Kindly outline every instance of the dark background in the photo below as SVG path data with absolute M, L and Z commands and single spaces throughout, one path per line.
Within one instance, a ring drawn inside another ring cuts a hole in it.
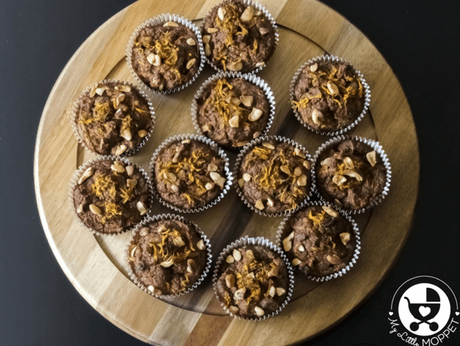
M 49 93 L 64 66 L 84 40 L 105 21 L 132 2 L 128 0 L 2 0 L 0 4 L 0 271 L 0 345 L 144 345 L 115 327 L 95 311 L 77 292 L 65 276 L 52 254 L 41 226 L 36 206 L 33 184 L 33 156 L 36 133 L 41 114 Z M 457 221 L 460 195 L 459 104 L 460 1 L 367 0 L 325 0 L 324 2 L 346 17 L 374 43 L 395 71 L 409 100 L 417 128 L 421 155 L 421 185 L 413 229 L 399 261 L 373 296 L 342 323 L 306 345 L 404 345 L 393 335 L 389 335 L 387 316 L 392 295 L 403 282 L 416 275 L 426 274 L 435 276 L 447 282 L 460 299 L 458 235 L 460 228 Z M 456 332 L 441 345 L 460 345 L 460 331 Z

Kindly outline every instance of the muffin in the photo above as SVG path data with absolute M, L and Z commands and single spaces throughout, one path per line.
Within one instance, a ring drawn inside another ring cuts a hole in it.
M 306 276 L 323 277 L 340 272 L 348 266 L 353 257 L 357 242 L 356 236 L 352 222 L 331 207 L 324 205 L 314 205 L 298 211 L 287 219 L 281 233 L 281 240 L 282 246 L 293 267 L 295 267 Z
M 114 155 L 131 154 L 137 149 L 144 144 L 149 137 L 154 124 L 153 109 L 143 95 L 133 86 L 124 82 L 116 81 L 102 81 L 86 89 L 75 103 L 72 116 L 72 121 L 77 136 L 85 147 L 97 154 L 104 155 Z
M 144 172 L 127 160 L 107 157 L 102 157 L 87 163 L 80 167 L 75 176 L 76 183 L 72 185 L 73 191 L 73 204 L 78 217 L 84 225 L 99 234 L 116 234 L 127 230 L 138 224 L 148 212 L 150 207 L 150 184 Z
M 217 279 L 215 283 L 215 290 L 219 300 L 229 312 L 236 316 L 246 319 L 259 319 L 273 313 L 281 308 L 287 297 L 289 282 L 289 272 L 283 260 L 279 254 L 266 246 L 256 245 L 244 245 L 244 246 L 233 249 L 230 254 L 225 255 L 225 259 L 218 268 Z
M 318 191 L 328 201 L 333 202 L 340 207 L 347 210 L 356 211 L 371 206 L 382 194 L 388 183 L 386 173 L 386 165 L 381 156 L 377 153 L 376 148 L 368 144 L 362 142 L 356 137 L 353 139 L 337 138 L 329 145 L 324 146 L 317 154 L 315 173 Z
M 157 219 L 150 219 L 142 224 L 135 233 L 129 246 L 127 255 L 130 268 L 136 281 L 150 293 L 158 296 L 169 295 L 177 295 L 190 290 L 196 284 L 201 282 L 208 269 L 206 265 L 208 254 L 206 238 L 199 233 L 194 224 L 186 222 L 183 218 L 171 216 L 164 216 Z
M 324 57 L 315 59 L 304 65 L 300 73 L 295 76 L 291 88 L 291 100 L 293 108 L 300 121 L 316 131 L 324 133 L 338 131 L 346 128 L 356 121 L 367 108 L 366 101 L 367 84 L 362 79 L 360 74 L 348 63 L 340 59 Z
M 195 98 L 196 106 L 196 122 L 203 133 L 221 146 L 228 148 L 243 146 L 253 139 L 258 137 L 265 132 L 269 122 L 270 116 L 270 105 L 264 90 L 255 84 L 243 78 L 230 78 L 222 76 L 212 79 Z
M 270 15 L 252 5 L 245 4 L 241 1 L 226 1 L 213 8 L 204 20 L 202 27 L 202 32 L 205 54 L 215 67 L 220 70 L 239 71 L 243 73 L 255 70 L 264 66 L 273 54 L 276 46 L 277 37 L 276 28 Z
M 154 173 L 154 180 L 159 197 L 170 207 L 175 207 L 181 210 L 196 210 L 207 205 L 215 200 L 224 190 L 225 185 L 228 178 L 225 170 L 226 161 L 225 157 L 212 148 L 210 145 L 195 139 L 181 139 L 173 138 L 166 141 L 158 150 L 152 160 L 152 169 Z
M 238 158 L 236 171 L 238 182 L 237 191 L 244 201 L 256 211 L 270 214 L 283 213 L 297 208 L 308 198 L 311 186 L 310 163 L 308 153 L 293 141 L 280 137 L 263 137 L 244 149 Z
M 193 30 L 194 24 L 185 25 L 184 20 L 179 17 L 173 16 L 174 20 L 166 21 L 157 18 L 146 22 L 136 32 L 132 44 L 130 56 L 130 62 L 133 71 L 142 82 L 148 87 L 156 91 L 164 92 L 176 90 L 192 81 L 201 69 L 201 57 L 200 52 L 201 40 Z

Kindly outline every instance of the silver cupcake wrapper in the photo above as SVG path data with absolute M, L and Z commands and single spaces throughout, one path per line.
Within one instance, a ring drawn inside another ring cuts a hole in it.
M 300 209 L 310 198 L 314 190 L 314 182 L 312 178 L 313 168 L 313 162 L 311 157 L 307 150 L 301 145 L 291 139 L 280 136 L 270 136 L 260 137 L 252 141 L 245 146 L 242 149 L 237 157 L 234 168 L 233 175 L 235 180 L 234 182 L 234 186 L 238 195 L 247 206 L 253 211 L 261 215 L 271 217 L 278 217 L 288 215 Z M 243 193 L 243 192 L 238 183 L 238 173 L 242 162 L 247 153 L 255 146 L 264 142 L 271 140 L 272 139 L 280 143 L 284 142 L 300 149 L 305 154 L 306 158 L 311 164 L 310 175 L 309 179 L 311 185 L 307 195 L 303 201 L 298 204 L 296 208 L 276 213 L 267 213 L 256 208 L 251 202 L 247 200 Z
M 222 250 L 216 262 L 213 275 L 213 286 L 216 297 L 226 313 L 235 318 L 247 321 L 262 321 L 279 314 L 288 304 L 293 294 L 294 284 L 294 274 L 290 262 L 282 250 L 266 238 L 260 237 L 255 238 L 246 236 L 235 241 Z M 224 303 L 220 302 L 219 296 L 217 290 L 217 282 L 219 277 L 221 264 L 225 262 L 226 257 L 235 249 L 240 248 L 247 245 L 257 245 L 266 247 L 278 254 L 279 254 L 287 268 L 289 282 L 285 300 L 277 310 L 267 315 L 265 315 L 259 318 L 245 318 L 231 313 Z
M 97 155 L 102 155 L 94 151 L 89 148 L 80 136 L 78 132 L 76 120 L 78 109 L 78 104 L 82 97 L 88 94 L 93 87 L 99 84 L 112 83 L 117 83 L 129 86 L 134 89 L 144 98 L 148 105 L 151 116 L 152 125 L 148 133 L 143 139 L 138 146 L 121 154 L 120 156 L 125 157 L 132 156 L 137 152 L 146 144 L 148 140 L 152 135 L 155 123 L 155 113 L 153 105 L 146 93 L 139 88 L 135 86 L 131 83 L 124 81 L 107 79 L 102 81 L 95 83 L 85 89 L 74 103 L 71 112 L 70 117 L 72 129 L 79 143 L 87 150 Z
M 336 145 L 345 140 L 349 139 L 363 143 L 374 149 L 381 159 L 385 168 L 386 181 L 382 192 L 366 207 L 356 210 L 352 210 L 346 209 L 336 204 L 334 205 L 339 209 L 351 214 L 361 214 L 371 209 L 383 201 L 386 196 L 388 195 L 391 182 L 392 172 L 389 160 L 381 145 L 376 141 L 356 136 L 347 136 L 341 135 L 331 139 L 322 144 L 317 150 L 313 158 L 312 173 L 313 182 L 316 187 L 316 168 L 319 164 L 318 159 L 324 150 Z M 317 196 L 324 202 L 328 202 L 326 198 L 320 192 L 319 188 L 316 188 Z
M 131 74 L 135 79 L 139 86 L 146 91 L 153 92 L 165 95 L 181 91 L 188 87 L 194 82 L 201 72 L 204 66 L 204 61 L 203 57 L 205 56 L 204 51 L 201 34 L 200 30 L 190 21 L 187 19 L 174 14 L 162 14 L 153 18 L 149 19 L 143 23 L 134 31 L 129 40 L 126 53 L 127 64 Z M 200 64 L 198 69 L 194 76 L 186 83 L 170 90 L 157 90 L 152 88 L 141 80 L 135 71 L 132 62 L 132 51 L 137 37 L 142 29 L 151 26 L 155 26 L 162 23 L 171 22 L 175 22 L 184 26 L 193 31 L 196 36 L 198 41 L 197 43 L 200 55 Z
M 275 110 L 275 101 L 273 93 L 270 87 L 264 80 L 257 76 L 252 74 L 243 74 L 235 72 L 222 72 L 212 76 L 204 82 L 194 97 L 191 108 L 192 120 L 196 131 L 200 134 L 207 137 L 202 131 L 198 123 L 198 108 L 197 99 L 201 96 L 208 86 L 210 84 L 216 80 L 222 78 L 240 78 L 252 83 L 261 89 L 262 89 L 269 104 L 269 108 L 270 110 L 269 115 L 265 129 L 261 136 L 265 136 L 270 129 L 274 120 Z M 242 147 L 228 147 L 221 146 L 226 149 L 231 150 L 237 150 Z
M 151 173 L 153 192 L 154 196 L 165 206 L 178 212 L 185 213 L 192 213 L 201 212 L 217 204 L 225 195 L 229 191 L 232 184 L 233 178 L 229 168 L 229 160 L 225 152 L 214 142 L 206 137 L 194 134 L 186 134 L 182 135 L 176 135 L 165 140 L 157 149 L 154 153 L 150 162 L 149 169 Z M 195 140 L 207 145 L 219 156 L 224 160 L 224 169 L 226 180 L 224 187 L 219 195 L 213 200 L 204 206 L 192 209 L 186 209 L 180 208 L 164 200 L 160 195 L 156 188 L 155 165 L 158 156 L 163 149 L 175 142 L 186 140 L 186 139 Z
M 122 233 L 131 231 L 136 228 L 137 224 L 129 228 L 119 232 L 115 233 L 102 233 L 91 228 L 84 224 L 81 219 L 77 215 L 74 204 L 74 191 L 78 185 L 78 181 L 80 177 L 84 172 L 87 168 L 100 161 L 120 161 L 128 165 L 132 165 L 138 168 L 141 173 L 146 181 L 148 186 L 150 207 L 148 211 L 143 218 L 139 223 L 146 219 L 150 213 L 153 203 L 153 186 L 148 176 L 147 172 L 137 165 L 130 161 L 126 158 L 119 156 L 99 156 L 84 163 L 76 170 L 71 179 L 71 182 L 68 194 L 69 199 L 70 207 L 73 211 L 73 214 L 75 218 L 83 227 L 87 229 L 92 233 L 99 236 L 110 236 L 117 235 Z
M 361 241 L 360 232 L 357 224 L 351 216 L 342 210 L 339 209 L 335 206 L 328 202 L 320 201 L 321 202 L 314 201 L 307 204 L 300 210 L 297 212 L 301 212 L 307 208 L 311 206 L 328 206 L 340 213 L 340 215 L 346 219 L 352 226 L 355 237 L 355 246 L 352 257 L 346 267 L 338 271 L 338 272 L 323 276 L 318 276 L 308 275 L 307 278 L 313 281 L 318 282 L 325 282 L 337 278 L 341 277 L 348 273 L 351 269 L 356 263 L 359 257 L 361 249 Z M 276 243 L 284 252 L 282 241 L 287 235 L 285 234 L 287 229 L 289 225 L 288 221 L 294 216 L 294 213 L 283 219 L 278 229 L 276 237 Z M 294 271 L 298 273 L 297 267 L 294 267 Z
M 156 298 L 176 298 L 191 292 L 201 284 L 205 279 L 210 271 L 212 262 L 211 247 L 210 241 L 197 224 L 188 220 L 181 216 L 172 214 L 162 214 L 160 215 L 150 216 L 141 222 L 132 232 L 133 236 L 125 249 L 124 256 L 125 263 L 127 264 L 128 274 L 132 282 L 138 286 L 143 291 Z M 183 223 L 190 227 L 193 227 L 200 235 L 206 246 L 206 264 L 201 275 L 193 285 L 185 290 L 175 294 L 161 295 L 156 294 L 148 289 L 149 288 L 139 281 L 133 272 L 127 255 L 130 247 L 133 243 L 134 237 L 141 229 L 151 223 L 153 223 L 162 220 L 175 220 Z
M 245 5 L 250 6 L 254 6 L 255 9 L 262 11 L 263 15 L 269 20 L 274 30 L 275 41 L 274 44 L 273 51 L 271 55 L 267 60 L 264 65 L 258 67 L 251 71 L 243 72 L 248 73 L 255 74 L 259 72 L 264 69 L 275 53 L 279 43 L 279 36 L 278 27 L 273 16 L 271 15 L 265 7 L 258 3 L 248 0 L 242 0 L 241 2 Z M 234 2 L 230 0 L 226 0 L 213 7 L 204 18 L 201 26 L 199 31 L 203 31 L 204 19 L 208 17 L 214 9 L 218 7 Z M 204 53 L 203 56 L 207 63 L 218 72 L 226 72 L 221 68 L 217 67 Z
M 353 128 L 363 119 L 369 108 L 370 103 L 371 99 L 371 93 L 370 88 L 360 71 L 355 69 L 353 66 L 343 59 L 336 56 L 325 55 L 321 56 L 318 56 L 308 61 L 302 65 L 296 72 L 291 82 L 290 89 L 290 98 L 291 106 L 298 121 L 305 127 L 311 131 L 317 134 L 328 136 L 336 136 L 345 133 Z M 294 89 L 297 81 L 303 71 L 305 67 L 316 62 L 322 62 L 320 61 L 339 62 L 346 63 L 350 65 L 354 70 L 361 81 L 364 88 L 364 107 L 360 115 L 348 126 L 336 131 L 320 131 L 316 130 L 311 127 L 302 119 L 302 115 L 299 113 L 297 109 L 292 103 L 295 99 Z

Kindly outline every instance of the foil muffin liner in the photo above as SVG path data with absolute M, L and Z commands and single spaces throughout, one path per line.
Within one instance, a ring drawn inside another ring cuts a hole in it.
M 274 42 L 273 52 L 272 53 L 267 60 L 264 65 L 257 67 L 254 70 L 243 73 L 249 73 L 254 74 L 259 72 L 264 69 L 275 53 L 279 43 L 279 36 L 278 27 L 273 16 L 271 15 L 265 7 L 258 3 L 248 0 L 242 0 L 241 2 L 247 6 L 254 6 L 255 9 L 261 11 L 264 15 L 270 22 L 274 30 L 275 41 Z M 211 15 L 211 13 L 214 9 L 233 2 L 230 0 L 226 0 L 213 7 L 203 19 L 203 22 L 200 28 L 200 31 L 203 31 L 204 19 Z M 204 53 L 203 56 L 207 63 L 218 72 L 226 72 L 221 68 L 217 67 Z
M 109 233 L 103 233 L 95 230 L 91 228 L 84 224 L 77 214 L 75 209 L 74 202 L 74 191 L 78 185 L 78 181 L 80 177 L 85 171 L 88 168 L 97 162 L 102 161 L 118 161 L 123 162 L 126 166 L 131 165 L 137 167 L 143 176 L 147 183 L 149 188 L 149 197 L 150 207 L 148 211 L 139 223 L 146 219 L 151 211 L 151 208 L 153 204 L 153 187 L 151 182 L 146 171 L 141 168 L 137 165 L 133 163 L 126 158 L 118 156 L 97 156 L 99 157 L 90 160 L 84 163 L 76 170 L 71 179 L 71 182 L 68 194 L 70 207 L 73 211 L 73 214 L 75 218 L 83 227 L 87 229 L 92 233 L 99 236 L 110 236 L 117 235 L 122 233 L 131 231 L 136 228 L 137 224 L 125 230 L 119 232 Z
M 181 91 L 188 87 L 194 82 L 201 72 L 204 66 L 204 51 L 201 34 L 200 30 L 190 21 L 187 19 L 174 14 L 165 13 L 147 20 L 136 29 L 130 37 L 126 51 L 127 64 L 131 74 L 142 89 L 165 95 Z M 198 69 L 194 76 L 186 83 L 169 90 L 155 90 L 141 80 L 135 71 L 132 62 L 132 51 L 134 47 L 135 41 L 142 29 L 151 26 L 155 26 L 167 22 L 175 22 L 184 26 L 191 30 L 196 35 L 198 48 L 199 48 L 200 60 L 200 64 Z
M 298 211 L 289 215 L 284 218 L 279 227 L 276 236 L 276 243 L 279 248 L 283 249 L 283 252 L 286 254 L 283 247 L 282 240 L 288 235 L 289 221 L 297 212 L 300 212 L 311 206 L 327 206 L 335 210 L 352 225 L 353 232 L 355 236 L 355 246 L 352 257 L 346 267 L 334 273 L 322 276 L 307 275 L 307 278 L 316 282 L 325 282 L 343 276 L 351 270 L 356 263 L 358 261 L 361 249 L 361 241 L 360 232 L 357 224 L 351 216 L 342 210 L 339 209 L 330 203 L 322 201 L 313 201 L 315 202 L 310 202 Z M 294 272 L 300 272 L 295 266 L 294 268 Z
M 278 217 L 287 215 L 300 209 L 310 198 L 314 190 L 314 180 L 312 179 L 313 167 L 313 162 L 311 157 L 307 150 L 300 144 L 288 138 L 280 136 L 264 136 L 256 139 L 244 146 L 237 157 L 235 164 L 233 173 L 234 179 L 234 184 L 237 194 L 248 207 L 253 211 L 261 215 L 271 217 Z M 238 183 L 238 173 L 242 162 L 244 158 L 254 146 L 255 146 L 271 139 L 281 143 L 287 143 L 299 149 L 305 154 L 307 160 L 311 163 L 310 176 L 310 188 L 307 195 L 303 201 L 296 206 L 296 208 L 276 213 L 270 213 L 264 212 L 258 209 L 249 201 L 245 197 L 241 188 Z
M 192 213 L 201 212 L 217 204 L 225 195 L 229 191 L 232 184 L 233 178 L 229 168 L 229 160 L 225 152 L 214 142 L 206 137 L 193 134 L 185 134 L 183 135 L 176 135 L 165 140 L 157 149 L 154 153 L 150 162 L 149 169 L 151 174 L 153 190 L 153 194 L 160 202 L 163 205 L 178 212 L 185 213 Z M 219 156 L 224 160 L 224 169 L 226 180 L 224 187 L 219 195 L 213 200 L 204 206 L 198 208 L 186 209 L 178 207 L 164 200 L 160 195 L 156 187 L 155 164 L 159 154 L 165 148 L 175 142 L 182 141 L 188 139 L 198 141 L 207 145 Z
M 270 129 L 274 120 L 275 110 L 275 101 L 273 93 L 270 87 L 264 80 L 257 76 L 252 74 L 244 74 L 233 72 L 222 72 L 212 76 L 205 81 L 195 95 L 192 103 L 191 110 L 192 120 L 196 131 L 200 134 L 209 138 L 209 137 L 204 134 L 198 122 L 198 108 L 197 99 L 201 96 L 208 86 L 210 84 L 218 79 L 223 78 L 240 78 L 252 83 L 261 89 L 262 89 L 269 104 L 269 115 L 265 129 L 259 137 L 262 137 L 266 135 Z M 221 146 L 225 149 L 230 150 L 238 150 L 243 146 L 237 147 L 233 147 Z
M 263 237 L 257 237 L 255 238 L 246 236 L 235 241 L 222 250 L 216 262 L 213 275 L 213 286 L 216 297 L 226 313 L 235 318 L 247 321 L 262 321 L 279 314 L 287 305 L 292 297 L 294 286 L 294 276 L 292 268 L 289 261 L 283 251 L 269 240 Z M 279 254 L 287 268 L 289 282 L 285 300 L 277 310 L 267 315 L 265 315 L 259 318 L 247 318 L 235 315 L 229 311 L 225 304 L 220 301 L 217 289 L 217 282 L 219 277 L 221 265 L 225 262 L 225 258 L 235 249 L 242 247 L 246 245 L 257 245 L 266 247 L 278 254 Z
M 350 214 L 361 214 L 373 208 L 384 200 L 387 195 L 388 195 L 391 182 L 392 172 L 389 160 L 381 145 L 376 141 L 356 136 L 347 136 L 341 135 L 331 139 L 322 144 L 317 150 L 313 158 L 312 173 L 313 182 L 316 188 L 317 194 L 321 201 L 328 202 L 328 200 L 322 194 L 317 186 L 316 179 L 316 173 L 319 162 L 318 161 L 319 157 L 323 152 L 323 151 L 336 145 L 343 141 L 349 139 L 363 143 L 374 149 L 379 157 L 380 157 L 385 168 L 385 173 L 386 179 L 384 187 L 381 193 L 367 206 L 363 208 L 355 210 L 346 209 L 335 203 L 334 204 L 336 208 L 344 211 Z
M 160 214 L 162 215 L 149 216 L 145 219 L 132 231 L 133 235 L 129 243 L 126 247 L 124 253 L 124 258 L 127 265 L 129 278 L 135 284 L 143 291 L 156 298 L 173 298 L 181 296 L 191 292 L 201 284 L 206 278 L 211 268 L 212 260 L 210 241 L 197 224 L 190 221 L 181 216 L 172 214 Z M 128 257 L 129 248 L 133 243 L 135 235 L 144 227 L 151 223 L 162 220 L 174 220 L 179 221 L 195 229 L 200 235 L 205 244 L 207 253 L 205 267 L 201 275 L 193 285 L 185 290 L 175 294 L 161 295 L 156 294 L 148 289 L 149 288 L 139 281 L 132 270 Z
M 152 123 L 151 127 L 147 134 L 140 143 L 139 145 L 132 149 L 124 152 L 119 156 L 126 157 L 131 156 L 138 152 L 147 142 L 152 135 L 155 123 L 155 113 L 153 105 L 150 99 L 145 92 L 131 83 L 125 81 L 106 79 L 93 84 L 84 89 L 83 91 L 74 103 L 70 115 L 71 125 L 73 132 L 77 139 L 80 145 L 87 150 L 97 155 L 102 155 L 94 151 L 89 148 L 81 137 L 78 131 L 76 119 L 78 110 L 78 103 L 85 95 L 89 94 L 90 90 L 94 87 L 100 84 L 111 83 L 117 83 L 121 84 L 126 85 L 134 89 L 144 98 L 148 105 Z
M 355 69 L 353 65 L 349 64 L 349 63 L 343 59 L 336 56 L 326 55 L 314 57 L 306 62 L 298 69 L 294 75 L 290 85 L 290 100 L 291 106 L 298 121 L 305 127 L 311 131 L 317 134 L 328 136 L 335 136 L 340 135 L 352 129 L 363 119 L 369 108 L 370 103 L 371 99 L 371 93 L 370 88 L 364 77 L 360 71 Z M 364 89 L 364 106 L 362 111 L 360 114 L 352 123 L 345 127 L 336 131 L 320 131 L 316 130 L 309 125 L 302 119 L 302 115 L 299 113 L 297 109 L 292 103 L 295 99 L 294 89 L 299 78 L 305 67 L 316 62 L 323 62 L 321 61 L 335 62 L 339 62 L 346 63 L 350 65 L 356 73 L 362 84 Z

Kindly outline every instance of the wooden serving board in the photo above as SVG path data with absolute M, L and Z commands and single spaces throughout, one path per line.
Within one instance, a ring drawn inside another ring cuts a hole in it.
M 129 74 L 125 58 L 125 49 L 130 35 L 141 22 L 162 13 L 175 13 L 193 20 L 199 25 L 200 21 L 219 0 L 184 2 L 180 0 L 156 1 L 140 0 L 114 16 L 91 35 L 73 56 L 57 80 L 44 109 L 37 136 L 34 167 L 35 189 L 42 224 L 53 252 L 68 278 L 84 298 L 107 319 L 131 335 L 148 343 L 166 345 L 261 345 L 288 344 L 309 339 L 345 318 L 356 306 L 371 295 L 396 260 L 410 232 L 419 185 L 419 157 L 416 133 L 410 109 L 400 85 L 388 64 L 368 39 L 344 18 L 326 6 L 314 0 L 261 0 L 279 23 L 280 44 L 268 66 L 259 74 L 272 87 L 276 101 L 276 117 L 270 132 L 292 138 L 306 147 L 312 154 L 326 138 L 312 133 L 301 126 L 295 118 L 289 104 L 289 86 L 294 73 L 302 63 L 315 56 L 328 53 L 342 57 L 361 70 L 371 87 L 372 97 L 369 115 L 350 133 L 379 140 L 388 155 L 394 172 L 389 197 L 374 210 L 356 218 L 362 231 L 362 253 L 357 265 L 345 277 L 320 284 L 311 282 L 296 274 L 294 298 L 279 316 L 260 323 L 250 323 L 233 319 L 225 315 L 214 296 L 210 277 L 195 291 L 178 299 L 166 301 L 156 299 L 143 292 L 127 278 L 123 254 L 131 234 L 108 237 L 94 236 L 76 221 L 67 196 L 71 177 L 78 166 L 94 156 L 80 147 L 71 130 L 69 114 L 73 102 L 85 87 L 97 81 L 108 78 L 135 81 Z M 263 217 L 250 211 L 232 190 L 218 205 L 202 213 L 184 216 L 198 224 L 211 240 L 214 259 L 227 244 L 244 235 L 264 236 L 273 241 L 282 218 Z M 190 112 L 191 101 L 198 88 L 214 72 L 208 65 L 196 82 L 184 91 L 169 96 L 155 95 L 153 100 L 157 118 L 153 135 L 147 146 L 130 159 L 145 169 L 155 148 L 167 138 L 175 134 L 194 133 Z M 154 214 L 172 212 L 157 202 L 153 206 Z M 232 165 L 237 154 L 229 153 Z

